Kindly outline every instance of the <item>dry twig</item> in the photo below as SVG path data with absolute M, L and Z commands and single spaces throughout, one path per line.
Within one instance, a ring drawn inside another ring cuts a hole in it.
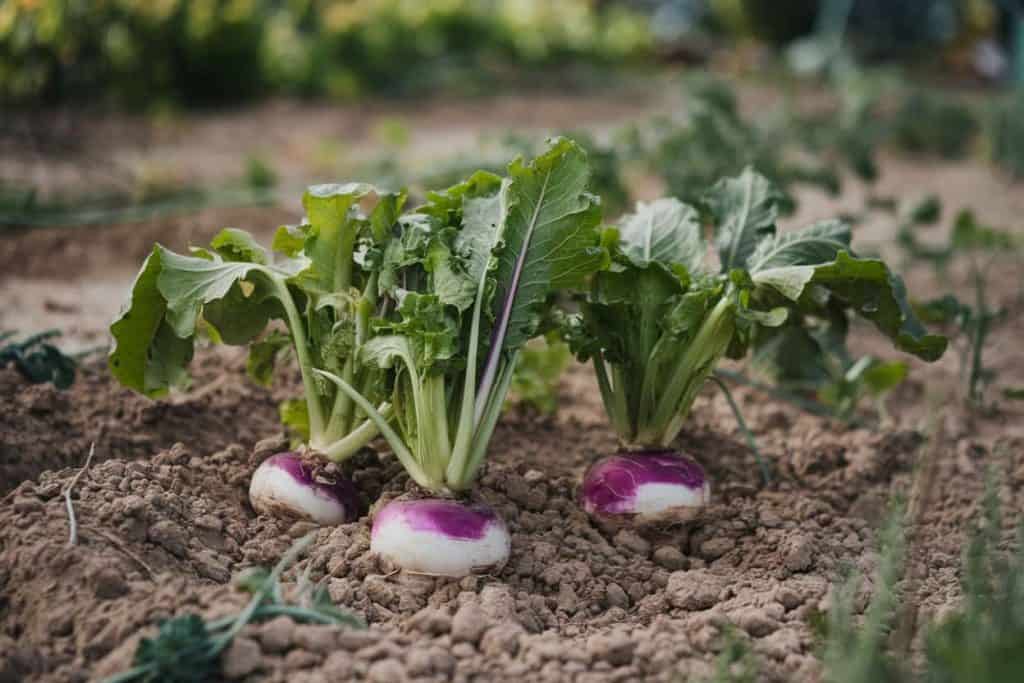
M 62 491 L 65 500 L 69 522 L 69 546 L 73 546 L 77 545 L 78 539 L 78 528 L 77 521 L 71 497 L 72 490 L 77 484 L 79 480 L 90 467 L 95 451 L 95 442 L 92 442 L 87 458 L 83 466 Z

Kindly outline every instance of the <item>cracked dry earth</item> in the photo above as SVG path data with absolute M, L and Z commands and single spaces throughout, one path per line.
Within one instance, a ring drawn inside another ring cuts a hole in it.
M 195 361 L 197 391 L 168 403 L 154 403 L 116 387 L 98 359 L 86 364 L 71 391 L 28 385 L 10 370 L 0 377 L 0 681 L 86 681 L 125 669 L 140 636 L 152 634 L 160 619 L 190 611 L 212 618 L 237 609 L 246 598 L 230 585 L 233 575 L 252 565 L 272 565 L 297 538 L 315 530 L 317 543 L 284 577 L 289 584 L 308 568 L 312 579 L 324 581 L 334 601 L 366 619 L 368 631 L 296 624 L 286 617 L 247 627 L 221 659 L 224 680 L 317 683 L 331 681 L 699 681 L 709 675 L 729 632 L 749 643 L 764 681 L 814 681 L 820 678 L 812 616 L 828 605 L 831 586 L 851 567 L 864 573 L 857 606 L 867 605 L 877 564 L 874 535 L 894 494 L 905 496 L 912 512 L 905 620 L 919 628 L 957 604 L 961 548 L 979 503 L 988 466 L 1000 466 L 1008 539 L 1024 505 L 1024 439 L 1012 404 L 986 413 L 967 412 L 952 397 L 957 375 L 954 354 L 933 366 L 918 366 L 892 399 L 888 423 L 852 427 L 810 415 L 742 387 L 735 392 L 774 476 L 766 486 L 723 398 L 709 389 L 699 400 L 679 446 L 703 463 L 713 483 L 712 503 L 698 520 L 685 527 L 607 532 L 593 525 L 574 503 L 579 476 L 592 459 L 616 448 L 587 369 L 574 366 L 562 382 L 562 407 L 554 419 L 511 410 L 496 434 L 488 466 L 474 494 L 502 511 L 514 538 L 510 562 L 498 573 L 453 580 L 398 573 L 368 552 L 372 507 L 411 489 L 411 484 L 387 450 L 359 455 L 349 468 L 365 498 L 365 514 L 355 523 L 327 529 L 255 515 L 245 498 L 249 477 L 261 459 L 285 446 L 276 417 L 276 401 L 300 391 L 294 371 L 283 370 L 273 392 L 253 386 L 244 377 L 244 359 L 233 350 L 207 349 Z M 84 238 L 67 231 L 5 237 L 6 255 L 49 249 L 52 258 L 5 259 L 5 276 L 21 283 L 52 282 L 48 296 L 61 298 L 99 273 L 134 267 L 136 254 L 118 255 L 114 229 L 97 231 L 96 249 L 110 248 L 94 272 L 69 256 Z M 1018 316 L 995 333 L 988 360 L 1010 384 L 1024 384 L 1013 350 L 1024 330 Z M 74 490 L 80 540 L 70 548 L 62 489 L 78 471 L 93 440 L 97 458 Z M 179 224 L 133 225 L 132 236 L 140 243 L 200 238 Z M 87 340 L 100 337 L 106 319 L 85 311 L 68 326 Z M 935 286 L 925 273 L 911 273 L 910 288 Z M 1015 277 L 999 278 L 1006 300 L 1015 292 Z M 22 306 L 43 316 L 44 301 L 21 300 Z M 867 330 L 857 330 L 858 344 L 873 350 Z M 919 640 L 908 637 L 908 657 L 918 652 Z

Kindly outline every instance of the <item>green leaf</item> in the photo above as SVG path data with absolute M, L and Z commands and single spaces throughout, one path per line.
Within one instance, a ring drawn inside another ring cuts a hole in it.
M 870 394 L 877 396 L 889 392 L 905 380 L 909 371 L 907 364 L 899 361 L 884 362 L 876 361 L 868 365 L 860 376 Z
M 308 405 L 306 401 L 301 399 L 287 399 L 279 404 L 278 410 L 282 424 L 293 433 L 299 436 L 303 442 L 307 442 L 310 437 L 310 426 L 308 409 Z
M 153 681 L 166 681 L 170 683 L 197 683 L 214 679 L 219 671 L 219 655 L 212 636 L 202 618 L 194 614 L 188 614 L 163 621 L 156 638 L 142 638 L 135 652 L 133 663 L 134 667 L 147 667 L 147 674 L 140 680 Z
M 405 295 L 399 306 L 400 321 L 378 322 L 377 329 L 391 335 L 398 335 L 405 339 L 415 361 L 415 365 L 421 372 L 437 364 L 455 359 L 459 350 L 459 332 L 456 320 L 445 310 L 445 306 L 438 296 L 410 292 Z M 380 352 L 373 345 L 370 350 L 364 350 L 364 358 L 373 357 L 378 366 L 385 367 L 375 355 Z M 375 339 L 367 343 L 368 347 L 374 343 Z
M 184 339 L 194 334 L 199 315 L 205 304 L 227 297 L 233 288 L 251 274 L 264 279 L 268 272 L 265 266 L 247 262 L 230 262 L 183 256 L 157 246 L 160 253 L 161 270 L 157 278 L 157 287 L 166 303 L 165 317 L 177 335 Z M 232 303 L 237 304 L 246 299 L 243 292 L 237 290 Z M 259 297 L 253 302 L 261 306 L 265 303 L 265 297 Z M 265 325 L 266 320 L 261 309 L 257 314 Z
M 839 250 L 849 250 L 851 235 L 849 225 L 843 221 L 832 219 L 816 223 L 802 230 L 782 234 L 763 240 L 751 255 L 748 262 L 748 269 L 752 274 L 760 270 L 789 266 L 814 265 L 834 261 Z
M 785 196 L 767 179 L 748 166 L 739 177 L 722 179 L 712 187 L 703 199 L 714 219 L 717 246 L 723 273 L 732 269 L 745 267 L 761 240 L 775 234 L 779 205 Z
M 873 259 L 856 259 L 844 251 L 838 251 L 835 261 L 817 266 L 796 266 L 775 268 L 759 271 L 753 275 L 756 284 L 773 288 L 791 301 L 798 302 L 807 294 L 813 298 L 826 294 L 837 299 L 860 315 L 872 321 L 880 331 L 894 341 L 897 348 L 928 361 L 935 361 L 944 353 L 948 341 L 943 336 L 928 334 L 915 315 L 906 298 L 905 287 L 901 278 L 891 273 L 883 262 Z
M 274 235 L 272 243 L 272 249 L 276 252 L 280 253 L 292 258 L 299 256 L 303 251 L 309 230 L 309 225 L 283 225 L 278 227 Z
M 343 273 L 351 269 L 352 252 L 359 232 L 365 224 L 360 218 L 358 203 L 375 190 L 371 185 L 363 183 L 350 183 L 342 185 L 331 184 L 313 186 L 307 189 L 303 197 L 303 204 L 310 228 L 305 247 L 306 252 L 311 259 L 316 278 L 321 289 L 328 292 L 351 283 L 341 281 Z
M 431 289 L 438 298 L 441 303 L 455 307 L 460 311 L 464 311 L 473 306 L 477 290 L 476 283 L 462 267 L 450 248 L 442 239 L 433 239 L 428 248 L 424 265 L 426 270 L 431 276 Z
M 633 264 L 639 267 L 645 267 L 652 263 L 667 265 L 682 265 L 692 274 L 700 269 L 706 252 L 699 215 L 696 209 L 673 198 L 663 198 L 650 202 L 639 202 L 635 213 L 626 216 L 621 220 L 619 228 L 619 247 L 623 255 Z
M 266 327 L 271 318 L 284 318 L 284 313 L 277 299 L 277 292 L 266 278 L 261 277 L 254 282 L 244 281 L 236 281 L 230 288 L 226 296 L 206 303 L 202 310 L 202 316 L 205 321 L 214 327 L 221 342 L 231 345 L 239 346 L 247 344 L 259 335 Z
M 589 173 L 585 152 L 571 141 L 560 137 L 549 142 L 549 150 L 528 165 L 516 160 L 509 166 L 508 213 L 503 230 L 495 275 L 497 286 L 493 302 L 497 348 L 509 351 L 517 348 L 536 333 L 542 307 L 550 290 L 580 286 L 587 276 L 600 268 L 608 257 L 599 245 L 600 206 L 596 198 L 586 193 Z
M 427 214 L 436 218 L 446 225 L 458 224 L 464 208 L 469 199 L 494 195 L 502 183 L 502 177 L 486 171 L 477 171 L 465 180 L 442 191 L 428 192 L 426 204 L 418 208 L 419 212 Z
M 555 340 L 534 339 L 524 346 L 518 356 L 514 371 L 510 393 L 513 402 L 529 405 L 543 414 L 554 414 L 558 405 L 558 392 L 561 376 L 571 360 L 572 356 L 567 345 L 563 342 Z
M 163 248 L 157 245 L 144 262 L 133 284 L 129 300 L 110 328 L 113 344 L 108 361 L 112 374 L 124 385 L 148 396 L 155 397 L 165 394 L 170 386 L 181 386 L 187 379 L 186 367 L 192 356 L 191 334 L 184 339 L 176 335 L 164 319 L 166 308 L 166 301 L 158 289 L 157 282 L 162 269 Z
M 274 330 L 263 339 L 251 346 L 247 363 L 247 374 L 257 383 L 264 386 L 270 386 L 277 359 L 281 351 L 291 346 L 292 341 L 289 335 Z
M 494 193 L 486 196 L 468 196 L 464 201 L 462 213 L 462 226 L 454 242 L 455 250 L 464 262 L 468 277 L 475 283 L 479 283 L 486 271 L 496 265 L 493 254 L 498 237 L 502 234 L 508 210 L 508 182 L 496 187 Z
M 270 257 L 266 250 L 247 232 L 233 228 L 224 228 L 212 239 L 211 244 L 212 249 L 227 261 L 245 262 L 266 265 L 270 264 Z

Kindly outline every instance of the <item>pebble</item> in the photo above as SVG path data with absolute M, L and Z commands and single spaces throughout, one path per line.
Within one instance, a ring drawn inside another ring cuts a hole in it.
M 685 610 L 694 611 L 708 609 L 716 604 L 721 593 L 725 586 L 724 580 L 704 569 L 691 570 L 674 572 L 670 575 L 667 590 L 669 602 L 674 606 Z
M 679 570 L 687 568 L 687 559 L 678 548 L 671 546 L 661 546 L 655 550 L 653 557 L 655 563 L 664 568 L 670 570 Z
M 374 683 L 402 683 L 407 680 L 405 669 L 397 659 L 385 659 L 374 662 L 368 669 L 366 679 Z
M 488 625 L 486 618 L 478 605 L 470 603 L 459 608 L 452 620 L 452 638 L 454 642 L 468 642 L 475 645 L 480 639 Z
M 270 653 L 276 653 L 283 652 L 291 646 L 296 625 L 288 616 L 278 616 L 262 624 L 260 628 L 259 638 L 265 650 Z
M 623 547 L 637 554 L 646 556 L 650 553 L 651 545 L 648 541 L 635 532 L 629 529 L 623 529 L 616 534 L 614 538 L 614 543 L 619 546 Z
M 811 569 L 814 563 L 814 548 L 812 539 L 804 534 L 797 534 L 788 538 L 783 545 L 783 565 L 792 572 L 802 572 Z
M 256 671 L 261 665 L 261 653 L 259 643 L 247 637 L 235 637 L 221 658 L 221 670 L 225 678 L 242 678 Z
M 606 587 L 606 595 L 609 605 L 625 609 L 629 607 L 629 598 L 624 589 L 617 583 L 611 582 Z

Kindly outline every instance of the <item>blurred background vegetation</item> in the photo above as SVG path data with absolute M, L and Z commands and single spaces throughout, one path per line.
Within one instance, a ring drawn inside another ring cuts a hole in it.
M 841 50 L 863 60 L 908 60 L 961 77 L 1007 80 L 1020 59 L 1021 0 L 536 0 L 6 0 L 0 4 L 0 99 L 10 107 L 69 102 L 111 103 L 130 108 L 232 104 L 270 95 L 310 96 L 349 99 L 372 93 L 412 95 L 446 89 L 461 92 L 489 91 L 504 80 L 532 84 L 534 76 L 564 67 L 633 68 L 682 61 L 707 61 L 729 49 L 728 58 L 738 58 L 737 45 L 789 46 L 794 65 L 814 68 Z

